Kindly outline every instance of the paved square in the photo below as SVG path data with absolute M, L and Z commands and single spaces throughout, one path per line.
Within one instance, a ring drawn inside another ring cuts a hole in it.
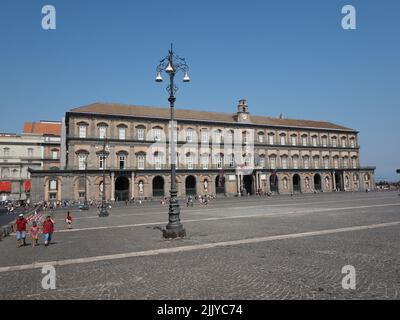
M 98 218 L 95 210 L 87 212 L 72 212 L 75 228 L 67 231 L 64 220 L 65 211 L 55 212 L 56 228 L 53 245 L 49 246 L 15 248 L 15 234 L 0 241 L 0 299 L 303 299 L 400 299 L 400 198 L 395 192 L 367 193 L 340 193 L 260 198 L 256 197 L 220 199 L 212 202 L 206 207 L 196 204 L 194 208 L 187 208 L 182 204 L 182 221 L 189 235 L 185 239 L 164 241 L 159 228 L 166 225 L 168 208 L 155 203 L 151 204 L 114 207 L 107 218 Z M 342 267 L 350 264 L 356 269 L 356 290 L 342 289 Z M 56 270 L 56 290 L 42 289 L 43 265 L 54 265 Z

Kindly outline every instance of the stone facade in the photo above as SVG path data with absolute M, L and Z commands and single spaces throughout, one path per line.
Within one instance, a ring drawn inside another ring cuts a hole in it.
M 374 167 L 361 167 L 359 157 L 358 132 L 338 125 L 322 122 L 251 116 L 245 100 L 240 100 L 236 114 L 210 113 L 176 109 L 177 121 L 177 184 L 179 197 L 191 194 L 212 194 L 234 196 L 257 192 L 286 193 L 330 192 L 335 190 L 350 191 L 361 191 L 375 188 Z M 65 150 L 65 167 L 60 170 L 32 170 L 32 200 L 82 200 L 87 189 L 87 199 L 101 199 L 103 173 L 106 177 L 106 198 L 110 200 L 124 200 L 134 198 L 148 198 L 168 196 L 170 182 L 169 165 L 169 119 L 167 109 L 105 104 L 95 104 L 71 110 L 65 116 L 65 146 L 61 146 L 61 150 Z M 238 137 L 241 145 L 235 144 Z

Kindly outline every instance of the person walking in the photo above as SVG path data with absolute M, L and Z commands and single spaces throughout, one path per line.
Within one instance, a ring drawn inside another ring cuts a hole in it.
M 32 226 L 30 229 L 30 233 L 32 240 L 32 245 L 33 247 L 38 245 L 39 226 L 38 228 L 36 221 L 33 221 Z
M 67 227 L 68 229 L 72 229 L 72 216 L 71 216 L 69 211 L 68 210 L 66 219 Z
M 25 246 L 26 244 L 26 234 L 27 224 L 27 220 L 25 219 L 23 214 L 20 214 L 17 220 L 16 221 L 16 229 L 17 245 L 18 247 Z
M 52 220 L 50 215 L 48 215 L 46 219 L 43 223 L 42 232 L 44 236 L 45 247 L 46 246 L 48 246 L 50 244 L 54 230 L 54 221 Z

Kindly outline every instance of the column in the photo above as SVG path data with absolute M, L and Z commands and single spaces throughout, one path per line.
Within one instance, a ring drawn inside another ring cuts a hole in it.
M 335 172 L 333 172 L 332 175 L 332 190 L 335 191 L 336 191 L 336 185 Z
M 115 173 L 113 172 L 111 172 L 111 191 L 110 189 L 111 193 L 111 201 L 115 201 Z

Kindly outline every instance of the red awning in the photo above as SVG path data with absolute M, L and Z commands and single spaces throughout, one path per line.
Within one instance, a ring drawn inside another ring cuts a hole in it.
M 4 192 L 11 193 L 11 182 L 9 181 L 0 181 L 0 192 Z
M 31 182 L 30 180 L 26 180 L 25 183 L 25 192 L 29 192 L 31 188 Z

